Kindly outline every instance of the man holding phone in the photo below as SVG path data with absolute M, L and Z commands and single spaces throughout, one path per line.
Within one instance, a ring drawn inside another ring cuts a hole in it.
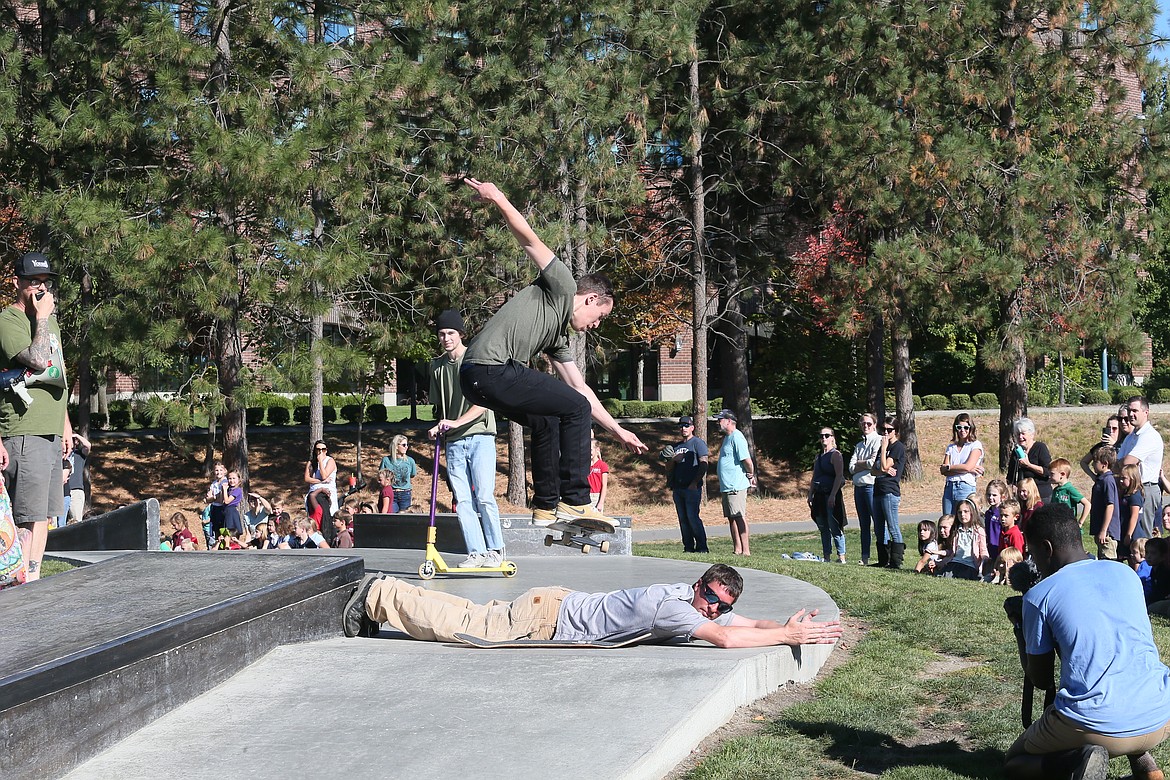
M 12 391 L 0 391 L 0 433 L 8 449 L 0 454 L 0 466 L 10 496 L 15 523 L 29 530 L 32 535 L 28 551 L 28 582 L 38 579 L 47 537 L 49 519 L 61 515 L 63 510 L 62 463 L 72 452 L 72 429 L 66 412 L 68 389 L 59 328 L 55 314 L 56 273 L 45 255 L 39 252 L 28 252 L 17 259 L 14 269 L 15 303 L 0 313 L 0 348 L 6 369 L 25 368 L 33 374 L 26 381 L 31 403 L 26 403 Z

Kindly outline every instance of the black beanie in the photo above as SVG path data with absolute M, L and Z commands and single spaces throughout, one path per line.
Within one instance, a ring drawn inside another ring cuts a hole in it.
M 439 330 L 450 329 L 455 330 L 463 334 L 465 331 L 465 325 L 462 317 L 458 310 L 448 309 L 441 312 L 435 320 L 435 328 L 436 334 Z

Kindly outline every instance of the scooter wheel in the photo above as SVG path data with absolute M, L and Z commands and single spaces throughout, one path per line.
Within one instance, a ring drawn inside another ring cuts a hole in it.
M 427 560 L 422 563 L 417 571 L 421 579 L 427 580 L 432 579 L 436 573 L 436 568 L 433 561 Z
M 505 578 L 510 578 L 515 576 L 517 572 L 517 568 L 515 564 L 511 562 L 506 562 L 504 565 L 504 569 L 502 573 Z

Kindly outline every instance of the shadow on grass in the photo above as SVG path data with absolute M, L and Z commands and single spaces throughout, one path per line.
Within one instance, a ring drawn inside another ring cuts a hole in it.
M 890 769 L 921 767 L 927 769 L 945 769 L 959 776 L 976 780 L 989 780 L 1002 777 L 1003 754 L 999 751 L 985 748 L 974 750 L 966 748 L 954 739 L 916 745 L 904 745 L 887 734 L 821 722 L 782 720 L 780 725 L 818 742 L 827 737 L 832 741 L 824 750 L 824 755 L 837 761 L 855 771 L 878 775 Z

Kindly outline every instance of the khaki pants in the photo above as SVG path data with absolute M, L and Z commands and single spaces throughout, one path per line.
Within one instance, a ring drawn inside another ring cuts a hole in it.
M 456 633 L 466 633 L 492 642 L 526 638 L 547 640 L 554 636 L 561 601 L 571 590 L 558 587 L 533 588 L 512 601 L 495 600 L 483 605 L 439 591 L 425 589 L 394 578 L 387 578 L 374 582 L 366 598 L 366 612 L 370 618 L 419 640 L 454 642 Z
M 1009 758 L 1023 753 L 1034 754 L 1043 754 L 1075 749 L 1088 745 L 1099 745 L 1105 747 L 1112 757 L 1125 756 L 1136 756 L 1153 749 L 1170 735 L 1170 721 L 1149 733 L 1132 737 L 1110 737 L 1083 729 L 1059 714 L 1050 706 L 1016 741 L 1006 753 Z

